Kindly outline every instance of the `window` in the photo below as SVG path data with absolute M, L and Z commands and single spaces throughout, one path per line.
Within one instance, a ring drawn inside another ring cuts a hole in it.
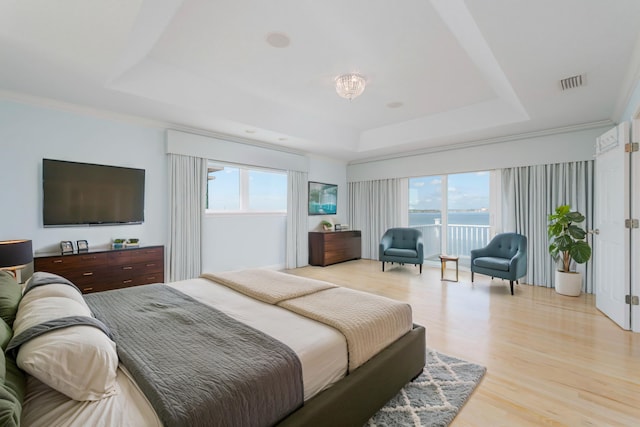
M 287 208 L 287 174 L 279 171 L 260 169 L 254 169 L 232 166 L 227 166 L 210 164 L 208 170 L 207 201 L 206 209 L 208 213 L 285 213 Z
M 429 253 L 425 253 L 425 259 L 436 259 L 440 253 L 460 256 L 462 265 L 467 264 L 471 249 L 482 247 L 488 243 L 490 234 L 491 172 L 483 171 L 479 172 L 413 178 L 409 178 L 409 226 L 422 230 L 425 248 L 431 248 Z
M 409 226 L 417 225 L 440 224 L 442 220 L 442 177 L 438 176 L 411 178 L 409 181 Z

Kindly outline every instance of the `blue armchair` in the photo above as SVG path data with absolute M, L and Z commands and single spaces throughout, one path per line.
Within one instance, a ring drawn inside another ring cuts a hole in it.
M 494 277 L 505 279 L 510 281 L 511 296 L 514 294 L 513 282 L 526 275 L 527 267 L 527 237 L 516 233 L 503 233 L 495 236 L 485 248 L 472 250 L 470 263 L 471 267 L 471 280 L 474 281 L 474 273 L 478 273 Z
M 379 246 L 379 259 L 382 263 L 382 270 L 384 273 L 385 262 L 398 263 L 402 265 L 406 263 L 417 265 L 420 267 L 420 275 L 422 272 L 422 266 L 424 259 L 424 248 L 422 234 L 419 230 L 412 228 L 391 228 L 386 231 L 381 240 Z

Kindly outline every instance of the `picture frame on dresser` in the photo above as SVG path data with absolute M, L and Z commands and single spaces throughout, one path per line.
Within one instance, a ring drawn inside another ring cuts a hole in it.
M 62 255 L 72 254 L 74 252 L 73 245 L 72 241 L 61 241 L 60 243 L 60 247 Z
M 78 252 L 86 252 L 89 250 L 88 241 L 86 240 L 78 240 L 76 243 Z

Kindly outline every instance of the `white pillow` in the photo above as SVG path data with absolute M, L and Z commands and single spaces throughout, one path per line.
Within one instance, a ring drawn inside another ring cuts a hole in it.
M 101 330 L 91 326 L 80 325 L 52 331 L 32 339 L 21 346 L 18 353 L 17 362 L 19 367 L 49 386 L 75 400 L 82 401 L 88 401 L 98 400 L 116 394 L 116 374 L 118 363 L 115 343 L 108 338 Z
M 18 366 L 44 383 L 75 400 L 98 400 L 116 394 L 116 375 L 118 360 L 115 343 L 101 330 L 92 326 L 77 325 L 51 331 L 36 337 L 20 346 L 17 357 Z M 92 317 L 89 309 L 84 300 L 78 301 L 75 297 L 61 296 L 43 296 L 47 293 L 61 295 L 67 292 L 57 290 L 38 292 L 32 296 L 36 288 L 25 295 L 20 303 L 14 324 L 14 337 L 32 327 L 50 320 L 72 316 Z

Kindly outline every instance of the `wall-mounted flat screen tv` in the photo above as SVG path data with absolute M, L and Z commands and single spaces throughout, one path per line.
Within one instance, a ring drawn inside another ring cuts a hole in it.
M 308 209 L 309 215 L 335 215 L 337 211 L 337 196 L 338 186 L 334 184 L 329 184 L 309 181 L 308 186 Z
M 138 224 L 144 222 L 145 170 L 123 167 L 43 159 L 42 177 L 43 181 L 43 225 L 47 227 L 127 224 Z

